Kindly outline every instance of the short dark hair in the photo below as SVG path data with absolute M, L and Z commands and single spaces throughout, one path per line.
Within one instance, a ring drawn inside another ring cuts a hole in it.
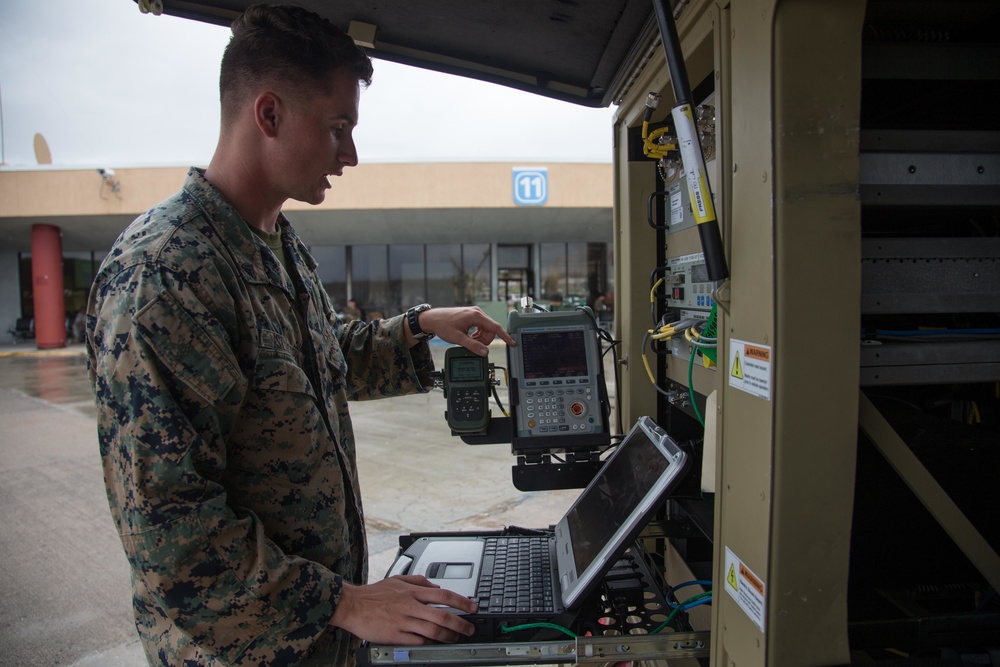
M 373 69 L 370 57 L 348 36 L 328 20 L 312 12 L 297 6 L 256 4 L 249 7 L 232 23 L 232 37 L 223 54 L 220 76 L 220 96 L 223 124 L 235 117 L 240 107 L 262 82 L 287 82 L 293 85 L 323 85 L 332 72 L 342 68 L 355 76 L 365 86 L 370 85 Z

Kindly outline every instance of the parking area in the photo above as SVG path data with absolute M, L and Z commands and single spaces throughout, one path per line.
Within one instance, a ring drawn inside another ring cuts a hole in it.
M 0 646 L 5 647 L 0 663 L 27 666 L 133 667 L 145 663 L 132 626 L 128 567 L 111 522 L 102 481 L 93 404 L 82 345 L 42 353 L 27 345 L 0 348 L 0 533 L 0 581 L 5 582 L 0 612 Z M 380 578 L 392 561 L 399 534 L 417 531 L 493 529 L 508 525 L 543 527 L 556 521 L 576 496 L 576 491 L 521 493 L 511 485 L 510 469 L 514 462 L 509 445 L 469 446 L 451 435 L 443 416 L 445 403 L 441 390 L 427 394 L 352 404 L 352 416 L 358 436 L 359 466 L 367 518 L 372 578 Z M 492 362 L 506 366 L 503 346 L 492 347 Z M 432 346 L 439 368 L 446 347 Z

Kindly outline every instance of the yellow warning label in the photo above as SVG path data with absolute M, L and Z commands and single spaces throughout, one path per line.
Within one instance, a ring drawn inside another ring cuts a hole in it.
M 763 633 L 766 629 L 767 589 L 765 582 L 759 577 L 739 558 L 734 554 L 730 548 L 725 547 L 725 565 L 723 571 L 727 573 L 724 588 L 729 595 Z M 752 366 L 753 362 L 748 355 L 743 355 L 744 369 L 748 379 L 752 377 Z
M 731 376 L 738 379 L 743 379 L 743 373 L 741 361 L 738 351 L 735 355 L 735 359 L 732 367 Z
M 773 351 L 769 346 L 730 339 L 729 355 L 730 375 L 727 383 L 731 387 L 766 400 L 770 400 L 771 374 Z

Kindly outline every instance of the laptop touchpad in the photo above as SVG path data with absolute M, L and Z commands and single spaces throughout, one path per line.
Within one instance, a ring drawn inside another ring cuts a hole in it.
M 455 592 L 465 597 L 475 596 L 484 542 L 478 540 L 446 540 L 429 542 L 420 556 L 416 567 L 412 568 L 411 574 L 421 574 L 434 583 L 444 588 Z

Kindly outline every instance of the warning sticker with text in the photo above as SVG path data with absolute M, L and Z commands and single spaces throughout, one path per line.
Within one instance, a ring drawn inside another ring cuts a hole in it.
M 730 549 L 726 547 L 725 573 L 726 571 L 725 589 L 760 630 L 765 632 L 765 620 L 766 588 L 764 582 L 751 571 Z
M 771 398 L 771 385 L 772 351 L 769 346 L 755 344 L 735 339 L 731 339 L 729 350 L 729 359 L 728 370 L 730 386 L 767 400 Z

